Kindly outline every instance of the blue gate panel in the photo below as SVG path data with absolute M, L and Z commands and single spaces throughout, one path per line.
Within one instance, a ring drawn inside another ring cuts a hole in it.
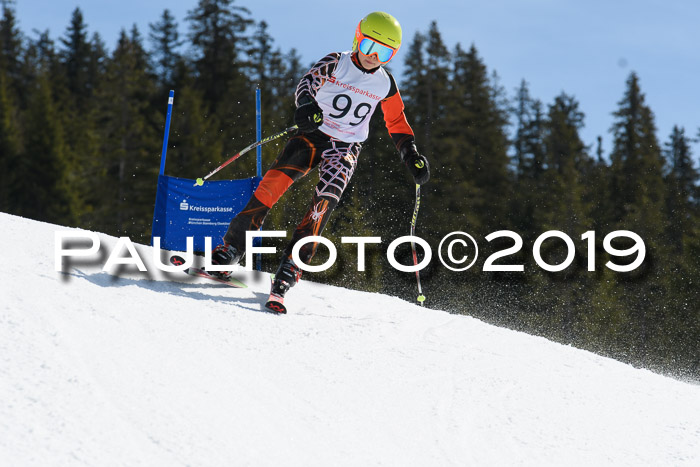
M 204 237 L 211 237 L 214 246 L 221 242 L 231 220 L 245 206 L 257 187 L 261 179 L 257 177 L 236 180 L 208 181 L 202 186 L 194 186 L 195 180 L 159 175 L 152 231 L 152 237 L 161 237 L 161 248 L 171 250 L 184 251 L 186 247 L 186 237 L 194 237 L 194 251 L 204 251 Z

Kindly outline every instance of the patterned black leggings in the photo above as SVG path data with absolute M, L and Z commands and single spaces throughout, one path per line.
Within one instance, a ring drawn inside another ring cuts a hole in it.
M 361 147 L 360 143 L 347 143 L 331 138 L 319 131 L 307 134 L 299 134 L 289 139 L 283 150 L 265 174 L 260 184 L 244 209 L 232 220 L 224 237 L 224 241 L 243 251 L 245 247 L 245 232 L 249 230 L 257 230 L 263 223 L 266 216 L 271 208 L 294 182 L 306 175 L 315 167 L 319 166 L 319 181 L 315 188 L 310 208 L 296 229 L 285 251 L 285 256 L 290 257 L 295 243 L 300 239 L 308 236 L 321 234 L 333 210 L 337 205 L 354 172 Z M 318 243 L 305 244 L 300 251 L 300 259 L 307 265 L 315 253 Z

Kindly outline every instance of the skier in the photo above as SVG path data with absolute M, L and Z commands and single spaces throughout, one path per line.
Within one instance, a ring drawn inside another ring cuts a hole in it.
M 270 209 L 291 185 L 319 165 L 319 181 L 314 191 L 310 208 L 296 229 L 275 275 L 271 295 L 281 300 L 287 291 L 299 281 L 302 272 L 292 259 L 292 247 L 301 238 L 312 235 L 320 235 L 355 170 L 362 143 L 368 137 L 370 118 L 380 103 L 388 131 L 399 152 L 401 159 L 417 184 L 425 184 L 429 178 L 429 167 L 427 159 L 417 151 L 412 130 L 405 117 L 403 103 L 393 76 L 381 67 L 394 58 L 401 44 L 402 34 L 400 25 L 394 17 L 384 12 L 373 12 L 362 19 L 357 26 L 352 51 L 329 54 L 315 64 L 301 80 L 296 90 L 296 109 L 294 117 L 299 132 L 290 139 L 264 176 L 260 184 L 246 206 L 232 221 L 223 239 L 225 243 L 216 247 L 212 253 L 212 263 L 219 265 L 236 265 L 244 254 L 246 231 L 258 230 Z M 318 244 L 307 243 L 299 252 L 300 259 L 307 265 L 314 254 Z M 217 273 L 226 277 L 230 272 Z

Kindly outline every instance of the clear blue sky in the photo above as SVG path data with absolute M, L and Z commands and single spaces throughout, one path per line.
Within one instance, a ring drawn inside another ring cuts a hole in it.
M 612 115 L 624 91 L 625 80 L 631 71 L 637 72 L 648 103 L 655 114 L 659 141 L 666 142 L 674 124 L 685 127 L 687 135 L 695 137 L 700 126 L 700 62 L 698 58 L 700 3 L 692 0 L 589 0 L 584 2 L 569 0 L 507 0 L 475 1 L 435 0 L 430 2 L 411 0 L 388 0 L 339 2 L 314 0 L 299 2 L 263 0 L 237 0 L 234 4 L 247 7 L 256 21 L 265 20 L 269 25 L 269 32 L 284 52 L 295 47 L 307 64 L 331 51 L 350 49 L 357 21 L 368 12 L 382 10 L 393 14 L 402 24 L 405 44 L 411 41 L 416 31 L 426 32 L 432 20 L 436 20 L 445 42 L 451 49 L 459 42 L 465 49 L 474 43 L 490 71 L 497 71 L 510 97 L 523 78 L 529 82 L 532 95 L 548 104 L 562 91 L 576 96 L 586 117 L 582 135 L 586 144 L 594 144 L 597 135 L 603 136 L 605 153 L 610 150 Z M 136 24 L 146 37 L 149 24 L 158 20 L 164 9 L 169 8 L 180 25 L 181 34 L 186 31 L 185 13 L 196 5 L 197 0 L 123 0 L 117 1 L 55 0 L 17 0 L 16 7 L 20 29 L 30 36 L 33 29 L 49 30 L 54 40 L 64 34 L 74 7 L 81 7 L 90 32 L 99 32 L 111 50 L 121 29 Z M 400 51 L 392 67 L 401 76 L 403 56 Z M 700 144 L 693 144 L 695 159 L 700 155 Z

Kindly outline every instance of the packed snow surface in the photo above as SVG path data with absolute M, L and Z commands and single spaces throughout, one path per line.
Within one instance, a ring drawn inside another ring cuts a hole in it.
M 92 261 L 67 261 L 61 273 L 55 270 L 55 233 L 80 231 L 0 214 L 4 256 L 0 284 L 0 464 L 10 466 L 189 466 L 290 465 L 294 466 L 365 465 L 414 466 L 439 465 L 700 465 L 700 387 L 540 338 L 488 325 L 473 318 L 422 308 L 398 298 L 334 287 L 303 281 L 288 294 L 289 315 L 279 316 L 261 311 L 270 284 L 267 276 L 240 272 L 250 289 L 236 289 L 179 273 L 137 274 L 133 266 L 104 272 L 101 267 L 118 240 L 100 233 L 101 253 Z M 149 268 L 153 265 L 152 248 L 140 244 L 136 249 Z

